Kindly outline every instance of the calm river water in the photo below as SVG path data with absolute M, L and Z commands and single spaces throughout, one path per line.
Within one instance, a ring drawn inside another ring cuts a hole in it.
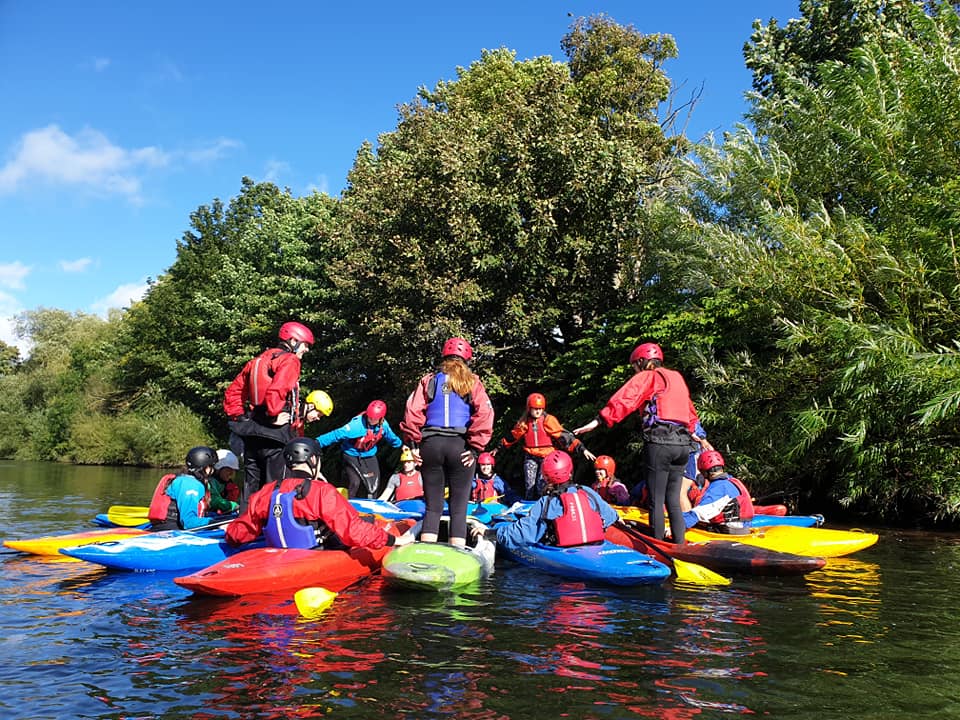
M 391 718 L 717 718 L 745 714 L 782 718 L 960 718 L 960 537 L 883 530 L 878 545 L 803 578 L 736 578 L 729 587 L 705 588 L 669 583 L 655 588 L 619 589 L 558 580 L 503 562 L 492 577 L 460 594 L 438 595 L 390 592 L 375 577 L 343 592 L 324 615 L 311 621 L 299 617 L 290 597 L 259 597 L 246 600 L 201 599 L 175 586 L 168 575 L 108 573 L 82 562 L 38 559 L 3 549 L 0 565 L 0 718 Z M 157 471 L 0 462 L 0 534 L 5 540 L 89 529 L 88 520 L 112 504 L 146 505 L 158 476 Z

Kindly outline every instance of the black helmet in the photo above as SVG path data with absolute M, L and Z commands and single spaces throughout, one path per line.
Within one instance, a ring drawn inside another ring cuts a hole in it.
M 216 451 L 209 447 L 205 446 L 198 446 L 191 449 L 186 456 L 186 465 L 189 470 L 193 471 L 202 469 L 206 467 L 214 467 L 217 463 L 219 459 Z
M 314 458 L 320 458 L 322 448 L 314 438 L 305 437 L 301 437 L 287 443 L 283 450 L 283 456 L 286 464 L 289 468 L 298 463 L 306 463 L 313 467 L 315 463 L 313 462 Z

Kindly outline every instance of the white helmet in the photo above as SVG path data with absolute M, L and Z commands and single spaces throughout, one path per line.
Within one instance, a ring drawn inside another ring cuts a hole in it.
M 215 472 L 225 467 L 230 468 L 236 471 L 239 471 L 239 462 L 237 456 L 231 451 L 227 449 L 218 449 L 217 454 L 219 459 L 214 468 Z

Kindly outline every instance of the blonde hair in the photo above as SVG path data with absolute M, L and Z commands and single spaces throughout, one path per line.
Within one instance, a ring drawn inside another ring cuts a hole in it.
M 457 357 L 449 357 L 442 360 L 440 366 L 440 371 L 446 375 L 448 384 L 453 391 L 461 397 L 465 397 L 472 392 L 474 386 L 476 381 L 476 377 L 463 360 Z

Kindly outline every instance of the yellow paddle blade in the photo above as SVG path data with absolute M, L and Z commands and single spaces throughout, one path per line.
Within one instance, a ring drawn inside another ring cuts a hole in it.
M 149 521 L 148 514 L 149 508 L 141 506 L 132 506 L 116 505 L 110 507 L 107 513 L 107 517 L 109 521 L 119 526 L 125 526 L 130 527 L 139 525 Z
M 333 602 L 338 594 L 321 587 L 308 587 L 295 592 L 294 599 L 297 607 L 301 615 L 306 618 L 315 618 L 322 614 Z
M 727 585 L 731 584 L 731 579 L 725 577 L 701 565 L 673 558 L 674 569 L 678 580 L 691 583 L 705 585 Z

